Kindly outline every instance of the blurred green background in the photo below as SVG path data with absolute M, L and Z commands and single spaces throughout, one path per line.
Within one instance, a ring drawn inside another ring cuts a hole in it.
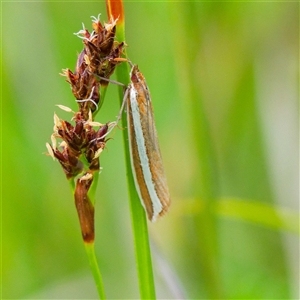
M 216 297 L 227 299 L 299 299 L 298 129 L 299 3 L 253 2 L 159 2 L 125 2 L 127 52 L 132 62 L 137 63 L 145 76 L 151 92 L 162 153 L 173 202 L 169 214 L 155 224 L 148 224 L 152 243 L 157 299 L 171 298 L 206 299 Z M 76 212 L 69 186 L 59 164 L 44 154 L 52 133 L 54 110 L 62 119 L 69 120 L 73 116 L 54 106 L 60 104 L 76 109 L 76 105 L 69 86 L 59 74 L 62 68 L 74 69 L 76 59 L 82 48 L 82 41 L 72 34 L 82 28 L 82 22 L 91 30 L 90 16 L 101 14 L 101 21 L 107 20 L 105 2 L 2 2 L 2 189 L 2 299 L 97 299 L 97 294 L 82 241 Z M 96 249 L 107 295 L 111 299 L 137 299 L 139 295 L 126 186 L 126 177 L 121 130 L 116 130 L 101 157 L 102 172 L 99 178 L 96 202 Z M 102 123 L 114 120 L 120 108 L 116 87 L 110 86 L 103 106 L 96 119 Z M 205 218 L 206 199 L 213 199 L 212 218 Z

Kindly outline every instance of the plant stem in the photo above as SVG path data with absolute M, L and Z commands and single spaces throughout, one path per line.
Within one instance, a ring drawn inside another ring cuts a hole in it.
M 147 224 L 145 212 L 141 204 L 138 194 L 137 194 L 131 169 L 128 139 L 128 132 L 124 129 L 123 134 L 124 147 L 127 175 L 127 181 L 130 205 L 131 213 L 131 218 L 134 238 L 136 261 L 138 273 L 140 293 L 141 299 L 155 299 L 155 291 L 153 275 L 151 258 Z M 121 69 L 120 67 L 117 71 L 117 79 L 124 83 Z M 127 121 L 126 116 L 123 115 L 122 120 L 123 129 L 127 127 Z M 123 93 L 122 88 L 119 88 L 121 102 L 123 98 Z
M 128 132 L 124 129 L 123 134 L 124 147 L 127 175 L 127 181 L 131 213 L 131 218 L 134 238 L 136 261 L 138 273 L 140 293 L 141 299 L 155 299 L 155 292 L 153 275 L 151 258 L 146 215 L 141 203 L 135 187 L 131 166 L 128 139 Z M 117 70 L 117 77 L 120 82 L 129 82 L 129 73 L 127 65 L 123 64 Z M 123 128 L 127 128 L 127 120 L 126 115 L 122 115 L 122 124 Z M 123 90 L 120 86 L 119 90 L 120 104 L 122 104 L 123 98 Z
M 128 132 L 124 129 L 123 134 L 124 147 L 127 175 L 127 181 L 130 205 L 132 225 L 134 238 L 136 262 L 138 274 L 140 294 L 141 299 L 156 299 L 152 266 L 149 241 L 148 230 L 145 211 L 142 206 L 135 187 L 131 166 L 129 148 Z M 106 0 L 108 17 L 112 17 L 115 19 L 119 18 L 117 24 L 116 39 L 119 41 L 125 41 L 125 32 L 124 28 L 125 26 L 123 5 L 122 1 L 114 1 Z M 128 65 L 124 63 L 116 68 L 117 81 L 127 84 L 130 82 Z M 120 105 L 122 105 L 124 94 L 123 88 L 119 86 L 119 91 Z M 127 120 L 126 115 L 123 114 L 122 119 L 122 124 L 123 128 L 127 128 Z
M 83 240 L 83 241 L 88 258 L 91 269 L 93 276 L 97 289 L 99 297 L 99 299 L 106 299 L 104 289 L 102 278 L 99 267 L 98 265 L 94 247 L 94 241 L 88 242 L 87 242 Z M 95 194 L 98 181 L 99 172 L 94 172 L 94 179 L 92 184 L 88 193 L 88 198 L 90 202 L 91 200 L 91 205 L 94 206 L 95 202 Z M 71 189 L 73 194 L 74 194 L 75 190 L 75 181 L 73 179 L 69 180 Z
M 101 273 L 100 273 L 96 257 L 95 252 L 94 246 L 94 242 L 92 243 L 84 243 L 87 255 L 88 255 L 89 262 L 97 289 L 98 293 L 100 299 L 106 299 L 104 289 Z

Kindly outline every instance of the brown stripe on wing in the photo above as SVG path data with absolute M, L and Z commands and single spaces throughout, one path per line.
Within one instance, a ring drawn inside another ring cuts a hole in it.
M 153 112 L 153 110 L 149 91 L 146 87 L 144 82 L 140 81 L 139 83 L 134 84 L 134 86 L 137 91 L 138 95 L 137 99 L 140 110 L 140 112 L 143 117 L 141 120 L 142 129 L 144 133 L 145 144 L 151 172 L 152 176 L 152 180 L 157 195 L 163 207 L 161 213 L 160 211 L 159 216 L 163 216 L 167 212 L 171 202 L 165 173 L 161 154 L 158 139 Z M 146 98 L 149 101 L 145 101 Z
M 131 163 L 134 170 L 132 169 L 135 180 L 136 188 L 140 191 L 140 195 L 141 199 L 144 203 L 147 214 L 148 219 L 152 221 L 153 213 L 153 207 L 151 199 L 145 182 L 138 149 L 136 137 L 134 129 L 132 113 L 131 107 L 130 98 L 128 98 L 127 103 L 127 107 L 128 125 L 130 144 L 130 148 L 132 159 Z

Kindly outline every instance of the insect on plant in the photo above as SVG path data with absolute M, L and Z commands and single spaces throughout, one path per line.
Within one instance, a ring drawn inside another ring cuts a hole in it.
M 150 93 L 143 74 L 139 71 L 138 66 L 129 62 L 131 67 L 130 78 L 131 82 L 125 92 L 123 101 L 116 125 L 120 119 L 125 106 L 127 107 L 127 119 L 129 138 L 129 145 L 131 160 L 132 171 L 134 176 L 135 184 L 138 193 L 142 204 L 146 211 L 148 219 L 155 223 L 157 218 L 163 216 L 168 210 L 171 201 L 165 173 L 155 125 L 152 103 Z M 123 86 L 123 84 L 112 81 Z
M 100 169 L 100 156 L 105 148 L 108 141 L 107 136 L 117 125 L 120 120 L 125 107 L 127 111 L 127 121 L 131 166 L 137 192 L 149 220 L 153 222 L 166 213 L 170 205 L 170 197 L 157 136 L 150 93 L 144 77 L 136 65 L 132 65 L 124 56 L 125 42 L 117 42 L 116 37 L 116 26 L 119 18 L 111 17 L 109 22 L 102 24 L 99 17 L 92 17 L 92 26 L 94 30 L 90 33 L 85 27 L 75 34 L 83 40 L 84 50 L 78 55 L 75 72 L 65 68 L 62 74 L 70 85 L 78 106 L 78 111 L 74 112 L 66 106 L 58 105 L 60 109 L 73 113 L 73 125 L 54 114 L 54 131 L 51 137 L 51 145 L 46 143 L 48 154 L 59 162 L 71 186 L 78 215 L 82 236 L 97 287 L 100 298 L 105 298 L 102 280 L 95 255 L 94 244 L 95 236 L 94 215 L 95 193 Z M 115 122 L 100 123 L 94 120 L 103 103 L 105 92 L 109 82 L 116 83 L 125 87 L 124 97 L 119 114 Z M 130 83 L 127 87 L 121 83 L 114 82 L 109 79 L 118 65 L 127 62 L 131 65 Z M 148 242 L 145 229 L 138 237 L 144 240 L 143 245 Z M 144 249 L 145 257 L 150 257 L 148 250 Z M 57 143 L 56 139 L 62 139 L 61 143 Z M 147 259 L 148 267 L 151 268 L 148 263 L 151 259 Z M 154 287 L 149 295 L 153 295 Z M 148 278 L 151 285 L 152 279 Z

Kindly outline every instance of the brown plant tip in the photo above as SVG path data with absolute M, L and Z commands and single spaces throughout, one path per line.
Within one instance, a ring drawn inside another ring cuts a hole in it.
M 76 122 L 74 126 L 67 121 L 59 119 L 55 113 L 54 118 L 54 132 L 52 136 L 52 146 L 46 144 L 50 156 L 57 159 L 61 165 L 66 175 L 67 179 L 73 178 L 84 171 L 84 166 L 80 159 L 81 155 L 84 155 L 86 160 L 89 164 L 89 170 L 94 172 L 100 170 L 99 157 L 105 147 L 106 143 L 105 137 L 108 131 L 108 124 L 102 124 L 92 121 L 92 115 L 90 111 L 87 122 L 83 117 L 81 113 L 79 112 L 74 114 L 73 120 Z M 56 142 L 56 138 L 62 139 L 63 141 L 57 149 Z M 93 126 L 99 126 L 99 129 L 95 130 Z
M 95 235 L 94 230 L 94 207 L 90 200 L 88 196 L 88 192 L 92 183 L 93 179 L 93 175 L 91 173 L 87 173 L 76 181 L 76 186 L 74 195 L 76 208 L 78 215 L 83 239 L 85 243 L 93 243 Z
M 104 148 L 105 148 L 106 142 L 104 138 L 101 137 L 107 133 L 108 129 L 108 125 L 106 123 L 105 125 L 101 127 L 98 131 L 94 131 L 93 134 L 92 138 L 91 138 L 87 149 L 85 153 L 86 158 L 87 160 L 90 164 L 98 158 Z M 95 170 L 95 161 L 93 164 L 93 170 Z
M 71 122 L 61 119 L 54 113 L 54 126 L 51 138 L 52 145 L 45 143 L 50 157 L 58 160 L 68 180 L 76 182 L 74 194 L 75 202 L 80 224 L 83 239 L 85 243 L 92 243 L 95 237 L 94 228 L 94 206 L 89 197 L 89 191 L 94 179 L 94 175 L 100 170 L 100 156 L 106 146 L 107 141 L 106 137 L 117 124 L 117 122 L 102 124 L 93 120 L 93 113 L 97 111 L 101 105 L 103 101 L 100 94 L 100 88 L 108 86 L 108 81 L 102 78 L 108 79 L 113 73 L 116 66 L 124 61 L 122 59 L 125 43 L 116 41 L 115 38 L 117 20 L 112 19 L 107 23 L 101 24 L 99 15 L 98 17 L 92 17 L 92 25 L 93 31 L 90 33 L 84 26 L 76 35 L 83 40 L 83 49 L 78 56 L 74 73 L 69 69 L 64 69 L 61 75 L 66 77 L 66 81 L 70 84 L 72 92 L 75 97 L 78 104 L 79 111 L 75 112 L 71 109 L 63 105 L 56 105 L 61 109 L 67 112 L 74 114 Z M 58 145 L 56 139 L 62 140 Z
M 111 19 L 109 23 L 100 24 L 100 14 L 97 18 L 92 16 L 92 24 L 93 30 L 91 34 L 83 25 L 83 29 L 75 34 L 83 40 L 84 48 L 78 57 L 74 74 L 70 69 L 64 69 L 62 75 L 66 76 L 68 82 L 71 86 L 73 94 L 77 100 L 81 111 L 85 117 L 89 110 L 93 112 L 97 110 L 100 99 L 99 91 L 100 85 L 107 86 L 108 82 L 104 80 L 99 82 L 96 80 L 96 76 L 108 78 L 112 75 L 116 66 L 120 61 L 114 59 L 121 57 L 123 53 L 124 43 L 115 41 L 116 25 L 117 20 Z
M 108 0 L 107 2 L 106 0 L 107 14 L 110 18 L 115 18 L 117 23 L 118 24 L 123 25 L 124 23 L 124 9 L 123 5 L 122 0 Z
M 58 160 L 62 167 L 64 172 L 66 175 L 67 179 L 70 179 L 76 176 L 82 172 L 84 166 L 82 162 L 77 158 L 67 146 L 61 146 L 62 150 L 60 152 L 59 150 L 54 148 L 48 144 L 47 148 L 48 148 L 49 151 L 48 145 L 52 150 L 53 156 L 54 157 Z

